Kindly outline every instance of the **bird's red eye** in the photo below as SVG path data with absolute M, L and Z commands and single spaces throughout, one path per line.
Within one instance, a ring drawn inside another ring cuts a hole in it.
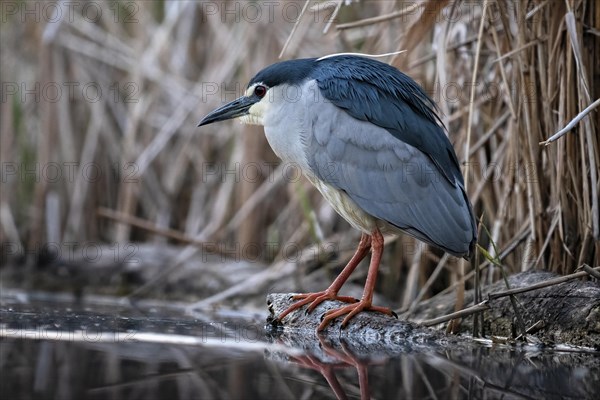
M 254 94 L 260 98 L 264 97 L 267 91 L 267 89 L 265 86 L 259 85 L 257 86 L 256 86 L 254 90 Z

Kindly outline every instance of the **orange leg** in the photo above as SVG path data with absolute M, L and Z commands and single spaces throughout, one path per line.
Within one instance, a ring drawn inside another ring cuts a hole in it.
M 305 312 L 309 313 L 314 310 L 318 305 L 327 300 L 338 300 L 343 302 L 352 303 L 359 301 L 353 297 L 341 296 L 337 295 L 339 291 L 351 274 L 368 253 L 371 247 L 371 236 L 363 234 L 355 253 L 346 266 L 332 283 L 326 290 L 320 292 L 299 294 L 293 297 L 294 300 L 300 300 L 293 304 L 280 314 L 277 318 L 281 321 L 285 316 L 307 304 L 311 303 Z
M 361 393 L 360 399 L 370 399 L 368 377 L 368 362 L 362 361 L 359 358 L 352 354 L 343 341 L 341 343 L 343 353 L 336 350 L 324 342 L 321 336 L 318 337 L 323 351 L 334 358 L 335 360 L 345 362 L 346 364 L 354 366 L 358 373 L 360 393 Z
M 340 327 L 344 328 L 351 318 L 362 311 L 375 311 L 390 315 L 396 315 L 389 308 L 372 306 L 372 301 L 378 270 L 382 256 L 384 243 L 383 236 L 377 227 L 371 235 L 372 240 L 372 253 L 371 260 L 362 298 L 359 302 L 336 309 L 329 310 L 324 314 L 323 319 L 316 331 L 321 331 L 334 319 L 340 316 L 347 314 Z
M 312 369 L 317 371 L 323 375 L 334 392 L 337 399 L 346 399 L 348 398 L 342 386 L 337 379 L 334 369 L 339 368 L 345 368 L 349 366 L 354 366 L 358 373 L 358 379 L 360 391 L 360 399 L 370 399 L 368 377 L 368 361 L 363 361 L 351 353 L 342 340 L 341 344 L 343 352 L 334 349 L 331 345 L 324 341 L 323 336 L 318 336 L 320 346 L 324 353 L 334 360 L 326 362 L 308 354 L 300 356 L 292 356 L 292 360 L 303 367 Z
M 338 380 L 333 369 L 338 365 L 334 364 L 328 364 L 320 361 L 317 357 L 306 354 L 307 355 L 293 356 L 292 360 L 302 367 L 312 369 L 318 371 L 327 381 L 334 393 L 337 399 L 347 399 L 344 389 Z M 366 399 L 369 397 L 363 397 Z

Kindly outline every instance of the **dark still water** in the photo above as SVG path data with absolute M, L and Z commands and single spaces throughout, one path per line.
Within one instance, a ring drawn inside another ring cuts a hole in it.
M 315 339 L 314 346 L 297 347 L 295 335 L 268 334 L 264 328 L 265 315 L 222 311 L 210 316 L 188 316 L 174 308 L 118 306 L 113 304 L 76 305 L 45 301 L 30 302 L 24 297 L 2 297 L 0 304 L 0 396 L 4 399 L 324 399 L 346 398 L 403 399 L 600 399 L 600 354 L 591 352 L 542 350 L 475 344 L 468 346 L 411 350 L 394 354 L 363 354 L 340 341 L 335 346 L 325 339 Z

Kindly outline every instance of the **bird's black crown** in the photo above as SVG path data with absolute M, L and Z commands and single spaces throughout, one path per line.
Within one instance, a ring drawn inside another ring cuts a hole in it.
M 316 58 L 307 58 L 303 59 L 298 59 L 279 62 L 271 65 L 265 68 L 256 74 L 249 83 L 248 86 L 249 87 L 256 83 L 261 82 L 269 87 L 273 87 L 284 83 L 292 85 L 299 84 L 307 78 L 309 77 L 316 64 Z

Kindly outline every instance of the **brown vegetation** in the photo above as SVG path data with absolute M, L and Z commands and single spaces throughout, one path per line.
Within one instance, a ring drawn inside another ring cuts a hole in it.
M 0 198 L 2 265 L 19 249 L 30 249 L 31 263 L 44 243 L 103 242 L 120 246 L 132 242 L 188 245 L 173 264 L 181 265 L 192 248 L 275 264 L 293 262 L 288 249 L 306 249 L 313 243 L 334 244 L 336 260 L 310 258 L 299 270 L 308 277 L 298 280 L 288 272 L 288 282 L 315 289 L 324 287 L 323 266 L 338 269 L 358 237 L 304 179 L 299 179 L 285 166 L 278 167 L 260 128 L 225 123 L 197 129 L 199 119 L 216 106 L 241 94 L 250 76 L 282 55 L 286 59 L 349 51 L 376 54 L 405 49 L 405 53 L 386 59 L 422 84 L 438 104 L 464 170 L 473 206 L 492 236 L 481 231 L 480 244 L 495 255 L 491 241 L 497 244 L 501 261 L 511 272 L 542 268 L 566 275 L 582 264 L 600 265 L 599 166 L 598 107 L 566 134 L 545 146 L 540 144 L 565 126 L 600 97 L 600 6 L 594 1 L 542 1 L 474 2 L 434 1 L 412 2 L 380 1 L 310 3 L 301 18 L 296 18 L 306 3 L 257 4 L 251 9 L 246 2 L 134 2 L 129 3 L 97 2 L 102 12 L 96 16 L 79 9 L 59 21 L 26 17 L 16 1 L 17 14 L 3 7 L 1 32 L 2 70 L 1 135 L 2 188 Z M 459 281 L 459 261 L 402 236 L 387 251 L 377 290 L 402 309 Z M 486 283 L 497 280 L 500 269 L 479 257 L 475 262 L 488 267 L 482 274 Z

